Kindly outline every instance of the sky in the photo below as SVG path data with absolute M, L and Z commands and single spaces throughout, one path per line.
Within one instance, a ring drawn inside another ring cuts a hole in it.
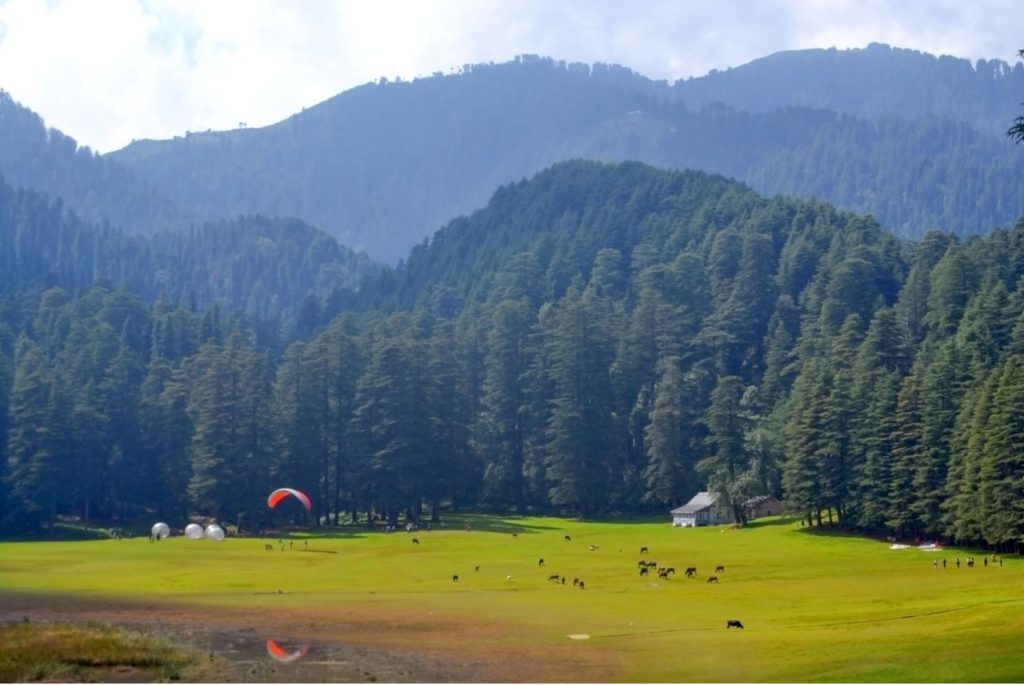
M 171 137 L 189 132 L 269 125 L 351 88 L 382 77 L 407 79 L 456 71 L 465 64 L 508 61 L 521 54 L 535 54 L 571 62 L 618 63 L 651 78 L 672 81 L 738 65 L 781 50 L 816 48 L 861 48 L 875 41 L 938 55 L 1017 61 L 1017 48 L 1024 48 L 1024 14 L 1016 0 L 293 0 L 0 0 L 0 89 L 79 142 L 101 152 L 119 149 L 134 139 Z

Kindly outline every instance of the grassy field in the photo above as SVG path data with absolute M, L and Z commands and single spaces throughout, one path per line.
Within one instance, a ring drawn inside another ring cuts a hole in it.
M 133 602 L 219 617 L 250 615 L 288 632 L 419 649 L 455 657 L 485 653 L 515 662 L 510 678 L 611 681 L 1024 682 L 1020 643 L 1024 635 L 1024 563 L 1015 557 L 984 567 L 980 550 L 890 550 L 887 543 L 857 537 L 816 533 L 781 519 L 740 528 L 674 529 L 664 523 L 603 523 L 550 519 L 478 519 L 467 531 L 461 523 L 427 532 L 387 534 L 357 530 L 332 536 L 293 536 L 281 550 L 277 540 L 231 539 L 221 543 L 174 538 L 151 544 L 147 539 L 0 543 L 0 601 L 46 594 L 68 602 Z M 644 557 L 680 571 L 669 580 L 638 575 L 637 562 Z M 977 557 L 976 568 L 955 567 L 954 558 Z M 726 619 L 741 619 L 745 630 L 726 629 Z M 682 577 L 687 565 L 699 568 L 697 578 Z M 548 580 L 553 573 L 567 578 L 566 585 Z M 572 578 L 583 579 L 586 590 L 573 588 Z
M 200 655 L 175 648 L 164 641 L 113 626 L 96 624 L 74 625 L 55 623 L 43 624 L 21 621 L 0 626 L 0 682 L 94 682 L 108 680 L 123 682 L 173 681 L 194 679 L 206 681 L 220 675 L 211 664 L 204 662 Z

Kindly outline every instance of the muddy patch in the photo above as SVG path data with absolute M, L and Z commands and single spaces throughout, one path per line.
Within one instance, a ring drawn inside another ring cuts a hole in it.
M 416 682 L 463 682 L 468 679 L 460 666 L 416 654 L 374 649 L 328 641 L 295 640 L 284 636 L 270 637 L 255 630 L 236 630 L 228 631 L 195 626 L 169 626 L 144 623 L 124 626 L 161 637 L 172 643 L 190 647 L 206 655 L 211 660 L 220 659 L 224 665 L 227 679 L 232 682 L 256 682 L 265 683 L 288 682 L 378 682 L 393 683 Z M 267 645 L 268 639 L 288 649 L 291 661 L 281 660 Z

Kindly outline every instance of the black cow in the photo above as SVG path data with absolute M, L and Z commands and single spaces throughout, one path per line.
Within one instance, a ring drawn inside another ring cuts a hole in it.
M 658 574 L 660 578 L 668 579 L 668 573 L 667 569 L 664 568 L 659 570 Z
M 452 581 L 455 582 L 459 582 L 459 576 L 457 575 L 453 575 L 452 577 Z
M 718 582 L 718 577 L 713 575 L 711 577 L 710 575 L 706 581 L 706 583 L 713 583 L 717 584 Z
M 697 568 L 695 567 L 688 567 L 685 572 L 686 577 L 692 577 L 696 575 L 697 573 Z
M 647 567 L 645 566 L 644 566 L 639 569 L 639 574 L 642 576 L 647 576 L 649 571 Z
M 645 554 L 649 552 L 648 547 L 644 546 L 640 548 L 640 554 Z
M 560 577 L 558 574 L 554 574 L 550 576 L 549 576 L 548 580 L 551 581 L 555 582 L 559 582 Z
M 565 541 L 571 541 L 572 539 L 570 535 L 565 535 L 564 537 Z
M 716 573 L 724 573 L 725 569 L 726 568 L 722 565 L 718 565 L 715 569 Z
M 743 629 L 744 627 L 741 621 L 737 620 L 727 620 L 727 629 L 735 627 L 739 629 Z
M 675 573 L 675 571 L 674 567 L 667 567 L 663 569 L 666 574 L 670 574 Z
M 580 590 L 585 589 L 585 584 L 583 580 L 580 580 L 578 586 Z
M 543 566 L 544 564 L 544 559 L 542 558 L 541 557 L 538 561 L 538 566 Z
M 413 538 L 412 541 L 413 544 L 420 544 L 420 542 L 417 538 Z

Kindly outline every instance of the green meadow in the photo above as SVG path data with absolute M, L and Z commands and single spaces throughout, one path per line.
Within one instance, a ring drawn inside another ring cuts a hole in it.
M 459 659 L 459 650 L 484 639 L 492 653 L 534 654 L 541 678 L 543 659 L 602 664 L 598 681 L 932 682 L 1024 681 L 1024 563 L 1015 557 L 984 567 L 981 550 L 890 550 L 887 542 L 805 529 L 790 520 L 769 520 L 741 528 L 674 529 L 665 523 L 587 522 L 546 518 L 502 519 L 471 517 L 431 531 L 384 533 L 353 529 L 328 535 L 294 534 L 281 546 L 276 539 L 231 538 L 221 543 L 173 538 L 151 544 L 146 538 L 66 542 L 12 542 L 0 544 L 0 601 L 45 595 L 65 602 L 145 603 L 216 616 L 249 612 L 272 625 L 275 617 L 316 617 L 316 631 L 355 620 L 372 633 L 373 617 L 380 616 L 381 631 L 399 626 L 415 634 L 418 646 Z M 668 579 L 640 575 L 636 564 L 643 558 L 678 570 Z M 978 560 L 974 569 L 953 564 L 972 555 Z M 742 620 L 744 630 L 726 629 L 728 619 Z M 697 578 L 683 577 L 687 566 L 698 568 Z M 567 578 L 566 585 L 548 579 L 553 573 Z M 585 590 L 572 587 L 573 578 L 583 579 Z

